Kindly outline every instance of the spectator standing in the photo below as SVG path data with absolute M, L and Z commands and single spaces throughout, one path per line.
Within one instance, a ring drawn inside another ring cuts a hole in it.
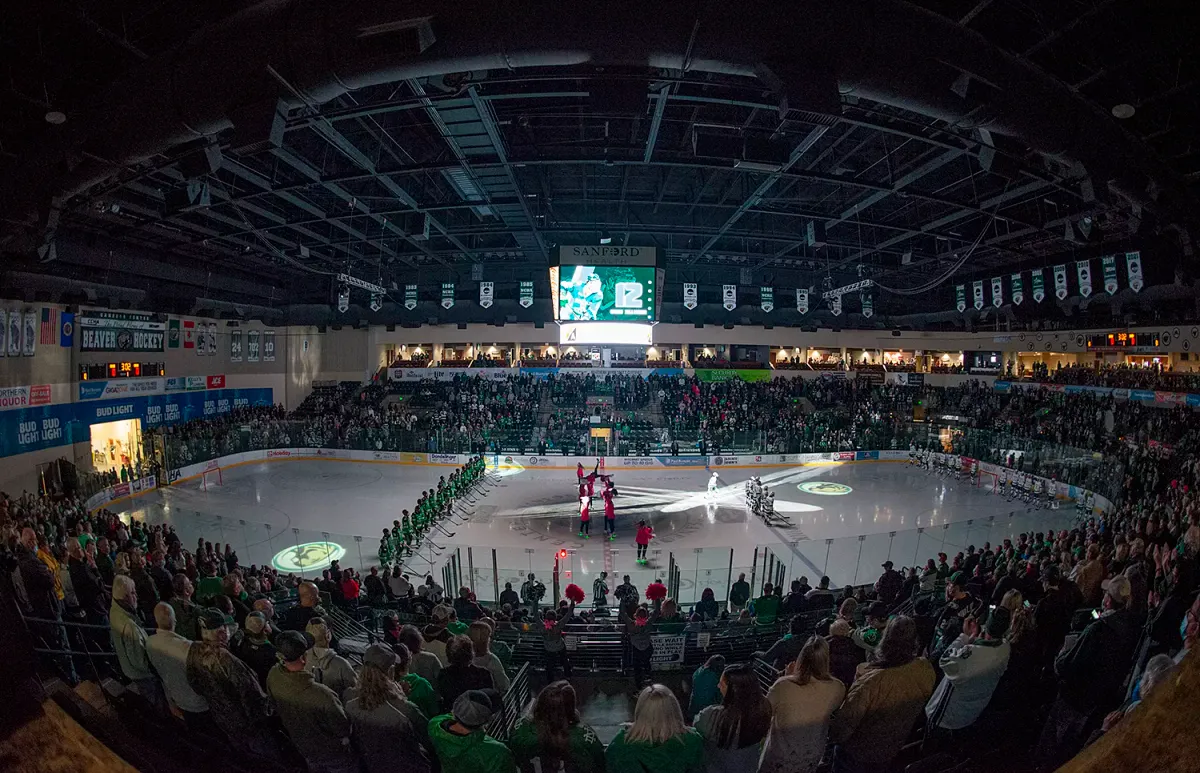
M 14 550 L 18 569 L 31 616 L 61 622 L 62 603 L 56 589 L 58 583 L 57 576 L 38 556 L 37 537 L 33 529 L 23 528 Z M 58 649 L 69 649 L 68 637 L 62 626 L 45 623 L 31 625 L 31 630 L 41 637 L 48 647 Z M 73 664 L 69 656 L 64 656 L 56 661 L 70 683 L 74 684 L 76 680 Z M 136 616 L 136 593 L 129 613 Z
M 207 701 L 214 721 L 235 748 L 270 757 L 276 756 L 278 750 L 269 727 L 271 704 L 253 671 L 228 650 L 232 621 L 217 609 L 203 609 L 199 617 L 201 640 L 189 648 L 187 659 L 187 680 L 192 689 Z
M 429 773 L 432 769 L 431 759 L 423 744 L 427 734 L 428 719 L 407 700 L 400 685 L 393 679 L 397 656 L 388 646 L 373 643 L 365 651 L 357 688 L 345 704 L 345 712 L 364 766 L 368 773 Z
M 763 625 L 772 625 L 776 620 L 781 603 L 781 598 L 773 593 L 774 589 L 771 583 L 765 583 L 763 591 L 763 595 L 754 601 L 752 609 L 756 623 Z
M 696 720 L 695 729 L 704 738 L 705 770 L 709 773 L 741 773 L 755 768 L 761 755 L 762 745 L 771 726 L 772 707 L 763 694 L 752 666 L 748 664 L 736 664 L 725 668 L 719 682 L 721 701 L 719 705 L 712 705 L 702 710 Z
M 650 669 L 653 652 L 653 619 L 645 606 L 638 606 L 635 611 L 632 618 L 626 617 L 621 618 L 626 624 L 626 633 L 629 643 L 635 686 L 639 688 Z
M 451 619 L 451 607 L 439 604 L 432 609 L 432 622 L 421 631 L 424 638 L 423 649 L 435 655 L 443 666 L 446 664 L 446 650 L 448 642 L 452 635 L 447 629 Z
M 401 567 L 397 563 L 387 580 L 388 592 L 393 599 L 400 600 L 407 599 L 410 595 L 413 589 L 412 585 L 407 574 L 402 574 Z
M 889 560 L 881 564 L 884 571 L 877 581 L 875 587 L 879 600 L 890 607 L 895 604 L 904 585 L 904 579 L 899 572 L 895 571 L 893 562 Z
M 686 726 L 678 701 L 668 687 L 654 683 L 642 690 L 636 703 L 633 722 L 621 728 L 606 750 L 606 765 L 608 773 L 698 773 L 704 769 L 704 740 L 696 731 Z
M 808 591 L 806 595 L 808 609 L 824 609 L 833 608 L 836 604 L 835 596 L 833 592 L 830 588 L 830 578 L 827 576 L 822 576 L 819 581 L 818 587 Z
M 812 588 L 806 588 L 800 579 L 791 581 L 790 591 L 783 601 L 782 610 L 784 614 L 789 616 L 798 614 L 804 611 L 806 604 L 805 594 Z
M 577 708 L 575 691 L 568 681 L 560 680 L 547 685 L 537 696 L 529 714 L 518 720 L 512 732 L 509 743 L 519 769 L 524 773 L 536 773 L 540 771 L 563 771 L 567 773 L 605 773 L 605 750 L 594 730 L 581 721 Z
M 575 602 L 571 601 L 565 611 L 549 609 L 545 611 L 542 623 L 542 633 L 545 658 L 546 680 L 555 681 L 555 667 L 561 667 L 566 678 L 571 679 L 571 664 L 563 633 L 564 627 L 574 615 Z
M 937 662 L 945 650 L 962 632 L 965 621 L 968 617 L 977 615 L 980 607 L 980 601 L 966 590 L 968 579 L 964 571 L 953 572 L 947 582 L 945 592 L 947 602 L 939 612 L 935 622 L 935 635 L 931 645 L 930 658 L 933 662 Z
M 738 580 L 731 587 L 729 600 L 731 611 L 739 611 L 745 607 L 749 600 L 750 594 L 750 584 L 746 582 L 744 573 L 739 573 Z
M 500 595 L 498 602 L 501 607 L 507 604 L 514 610 L 520 605 L 520 598 L 517 592 L 513 590 L 511 582 L 506 582 L 504 588 Z
M 279 635 L 278 644 L 281 660 L 268 675 L 267 692 L 274 704 L 286 732 L 305 760 L 309 771 L 316 773 L 356 773 L 358 767 L 350 747 L 351 726 L 338 695 L 328 687 L 315 681 L 312 673 L 306 666 L 309 651 L 305 637 L 301 633 L 288 631 Z
M 306 581 L 300 583 L 297 589 L 298 603 L 286 611 L 283 618 L 281 627 L 286 630 L 303 632 L 312 618 L 324 616 L 326 612 L 320 605 L 319 591 L 316 584 Z
M 438 692 L 444 712 L 451 710 L 459 696 L 471 690 L 486 690 L 494 688 L 493 679 L 488 670 L 473 664 L 474 648 L 471 639 L 465 636 L 456 636 L 451 638 L 447 646 L 447 663 L 440 673 L 438 680 Z
M 1100 545 L 1095 542 L 1087 546 L 1086 559 L 1077 565 L 1071 578 L 1078 587 L 1083 597 L 1081 606 L 1099 606 L 1102 599 L 1102 590 L 1101 585 L 1106 573 L 1104 565 L 1100 558 Z
M 712 656 L 694 672 L 692 677 L 688 716 L 693 719 L 706 708 L 717 703 L 721 696 L 719 685 L 721 677 L 725 670 L 726 664 L 724 656 L 718 654 Z
M 859 667 L 856 679 L 830 726 L 829 734 L 835 745 L 832 773 L 853 773 L 885 769 L 897 755 L 933 691 L 936 679 L 934 669 L 927 660 L 917 657 L 918 646 L 916 628 L 911 618 L 900 616 L 890 622 L 873 658 Z
M 703 621 L 716 620 L 719 616 L 719 608 L 715 598 L 715 594 L 711 588 L 705 588 L 702 592 L 702 599 L 695 605 L 694 612 L 700 616 Z
M 312 645 L 305 659 L 304 668 L 312 677 L 316 683 L 330 688 L 339 699 L 349 689 L 355 686 L 356 677 L 353 666 L 331 647 L 333 635 L 324 618 L 313 617 L 309 622 L 305 630 L 311 640 Z
M 1002 606 L 997 606 L 991 612 L 982 633 L 976 618 L 967 618 L 963 632 L 944 653 L 939 664 L 944 675 L 925 709 L 926 716 L 940 728 L 947 730 L 958 730 L 971 726 L 987 707 L 1008 665 L 1010 656 L 1010 644 L 1005 638 L 1010 626 L 1010 611 Z
M 261 685 L 265 688 L 268 673 L 278 662 L 278 653 L 269 638 L 274 632 L 264 613 L 255 611 L 249 614 L 245 619 L 243 635 L 237 645 L 236 650 L 237 657 L 247 664 L 254 672 Z
M 409 651 L 411 655 L 411 661 L 409 667 L 411 673 L 422 678 L 432 685 L 436 685 L 442 668 L 441 660 L 434 654 L 423 649 L 424 639 L 420 631 L 414 625 L 405 625 L 400 629 L 399 640 Z
M 181 713 L 186 724 L 190 730 L 213 735 L 216 727 L 211 717 L 207 701 L 193 690 L 187 680 L 187 659 L 192 642 L 174 632 L 176 624 L 173 607 L 165 602 L 159 602 L 154 609 L 157 632 L 146 640 L 146 650 L 150 664 L 161 679 L 168 701 Z
M 1075 612 L 1083 603 L 1082 595 L 1074 583 L 1062 577 L 1058 566 L 1052 565 L 1047 568 L 1043 578 L 1044 595 L 1034 610 L 1034 625 L 1041 655 L 1041 662 L 1048 666 L 1052 664 L 1062 647 L 1071 624 Z
M 487 735 L 484 728 L 502 707 L 500 695 L 496 690 L 470 690 L 458 697 L 451 712 L 431 719 L 428 728 L 430 741 L 441 765 L 441 773 L 516 773 L 517 769 L 512 752 L 501 742 Z
M 888 622 L 888 604 L 882 601 L 875 601 L 868 606 L 865 616 L 865 624 L 860 628 L 854 630 L 851 635 L 851 640 L 868 654 L 874 652 L 883 636 Z
M 379 575 L 378 567 L 372 566 L 367 577 L 364 582 L 368 604 L 375 605 L 381 604 L 385 602 L 387 597 L 387 588 L 383 580 Z
M 843 683 L 847 691 L 854 682 L 858 667 L 866 661 L 867 652 L 853 641 L 851 624 L 848 620 L 838 619 L 830 627 L 829 634 L 825 637 L 830 651 L 830 669 L 833 676 Z
M 478 620 L 470 624 L 467 634 L 472 643 L 474 657 L 472 661 L 472 665 L 483 668 L 491 675 L 494 687 L 503 694 L 507 691 L 510 685 L 510 680 L 501 661 L 491 650 L 491 644 L 493 631 L 491 623 Z
M 411 651 L 403 644 L 396 644 L 391 647 L 397 658 L 393 666 L 394 680 L 402 684 L 409 701 L 419 709 L 426 718 L 436 716 L 439 712 L 439 705 L 437 697 L 432 686 L 426 679 L 409 671 L 411 664 Z M 427 732 L 424 724 L 417 728 L 421 735 Z
M 197 641 L 201 639 L 198 620 L 201 608 L 193 602 L 194 588 L 190 579 L 184 573 L 176 573 L 172 579 L 173 594 L 170 603 L 175 612 L 176 626 L 177 633 L 193 641 Z
M 759 773 L 812 773 L 820 762 L 825 750 L 830 720 L 834 712 L 842 704 L 846 691 L 845 685 L 830 672 L 830 647 L 823 638 L 813 636 L 806 641 L 797 658 L 787 667 L 787 675 L 776 681 L 767 693 L 767 699 L 772 709 L 772 719 L 759 767 Z

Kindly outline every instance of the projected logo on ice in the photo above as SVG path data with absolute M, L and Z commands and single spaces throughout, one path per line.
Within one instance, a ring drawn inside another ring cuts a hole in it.
M 272 564 L 277 570 L 287 572 L 305 572 L 317 569 L 322 569 L 345 556 L 346 552 L 345 548 L 334 542 L 310 542 L 287 548 L 277 553 L 272 560 Z
M 805 481 L 796 485 L 800 490 L 811 494 L 827 496 L 836 496 L 845 495 L 851 493 L 853 489 L 849 486 L 843 484 L 825 481 Z

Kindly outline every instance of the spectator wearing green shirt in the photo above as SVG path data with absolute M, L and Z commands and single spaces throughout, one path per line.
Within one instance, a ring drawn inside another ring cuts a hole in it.
M 622 728 L 608 747 L 605 755 L 608 773 L 644 773 L 649 770 L 658 773 L 698 773 L 704 769 L 704 739 L 693 729 L 686 726 L 678 700 L 668 688 L 658 683 L 644 688 L 638 698 L 632 723 Z
M 412 657 L 412 653 L 405 644 L 397 643 L 390 646 L 396 656 L 394 670 L 395 681 L 401 684 L 409 701 L 415 705 L 428 717 L 436 715 L 439 707 L 438 699 L 430 682 L 420 675 L 408 672 Z
M 763 595 L 753 602 L 752 609 L 756 622 L 760 624 L 773 624 L 776 620 L 781 603 L 781 599 L 773 593 L 773 587 L 771 583 L 767 583 L 764 587 Z
M 516 773 L 517 769 L 512 752 L 501 742 L 487 735 L 484 728 L 503 705 L 499 694 L 496 690 L 469 690 L 455 699 L 451 713 L 435 717 L 429 723 L 428 730 L 430 741 L 441 764 L 441 773 Z
M 561 680 L 548 685 L 537 697 L 529 715 L 519 719 L 513 730 L 509 743 L 519 768 L 524 773 L 562 770 L 566 773 L 605 773 L 605 750 L 594 730 L 581 721 L 577 708 L 576 694 L 569 681 Z

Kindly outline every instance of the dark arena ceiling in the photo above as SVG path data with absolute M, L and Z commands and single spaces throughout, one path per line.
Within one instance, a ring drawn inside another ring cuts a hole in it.
M 941 327 L 1006 320 L 1074 325 L 1196 316 L 1192 243 L 1200 200 L 1196 25 L 1183 16 L 1133 0 L 978 0 L 624 3 L 610 2 L 225 2 L 45 0 L 0 9 L 0 49 L 5 75 L 0 102 L 0 245 L 5 295 L 302 321 L 332 320 L 333 275 L 342 271 L 388 287 L 420 284 L 421 306 L 405 311 L 395 290 L 377 314 L 356 301 L 351 318 L 394 323 L 548 319 L 547 267 L 561 244 L 656 246 L 666 275 L 662 320 L 814 325 L 832 320 L 821 307 L 800 318 L 784 299 L 770 320 L 753 309 L 721 310 L 720 284 L 795 288 L 877 281 L 876 318 L 842 317 L 843 324 Z M 1130 250 L 1142 251 L 1148 288 L 1002 309 L 962 315 L 954 310 L 954 284 Z M 434 299 L 441 282 L 456 281 L 465 301 L 480 273 L 496 285 L 496 305 L 486 311 L 469 302 L 443 313 Z M 529 310 L 515 303 L 520 280 L 536 280 L 538 302 Z M 682 282 L 698 282 L 700 308 L 686 312 L 679 302 Z M 816 247 L 805 236 L 810 223 L 826 234 Z M 933 290 L 912 293 L 957 268 Z

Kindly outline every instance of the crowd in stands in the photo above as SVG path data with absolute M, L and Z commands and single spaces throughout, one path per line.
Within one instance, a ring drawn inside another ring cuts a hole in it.
M 1069 366 L 1057 365 L 1053 370 L 1044 363 L 1035 363 L 1029 373 L 1029 380 L 1048 383 L 1178 392 L 1200 392 L 1200 373 L 1172 371 L 1161 366 L 1145 367 L 1130 365 L 1106 365 L 1102 367 L 1094 367 L 1077 365 Z

